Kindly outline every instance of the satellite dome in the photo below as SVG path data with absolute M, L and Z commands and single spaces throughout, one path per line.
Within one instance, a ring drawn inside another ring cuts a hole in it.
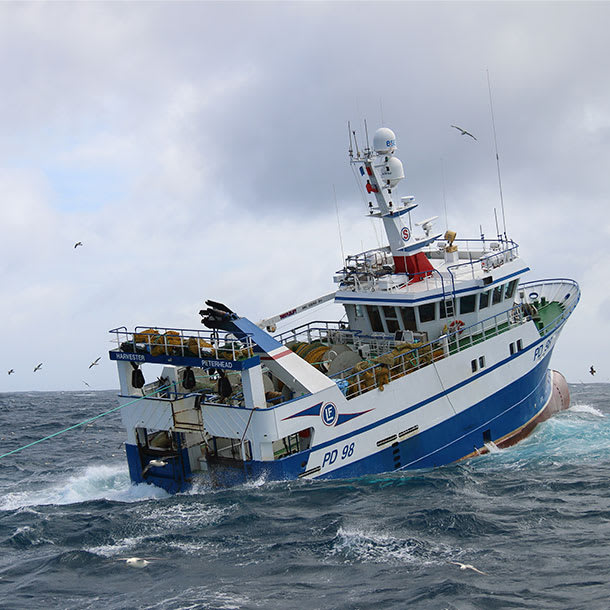
M 381 154 L 392 154 L 396 149 L 396 137 L 393 131 L 388 128 L 380 128 L 375 132 L 373 140 L 373 147 L 376 153 Z
M 405 176 L 402 162 L 396 157 L 392 156 L 383 164 L 380 172 L 382 178 L 390 188 L 394 188 Z

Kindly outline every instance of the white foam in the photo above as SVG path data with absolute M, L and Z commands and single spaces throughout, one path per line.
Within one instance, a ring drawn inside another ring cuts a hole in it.
M 101 545 L 94 547 L 90 547 L 83 549 L 89 552 L 106 557 L 114 557 L 134 548 L 144 541 L 144 537 L 128 537 L 115 542 L 117 543 L 106 545 Z
M 113 465 L 99 465 L 87 467 L 84 471 L 69 477 L 63 482 L 46 488 L 21 492 L 7 493 L 0 501 L 0 510 L 13 510 L 27 506 L 52 505 L 63 505 L 103 499 L 124 502 L 134 502 L 149 499 L 168 497 L 168 493 L 158 487 L 146 484 L 132 486 L 125 463 Z
M 408 540 L 404 540 L 387 534 L 357 529 L 345 529 L 341 526 L 337 533 L 337 537 L 330 555 L 343 555 L 349 560 L 361 562 L 382 563 L 391 563 L 395 562 L 408 563 L 416 562 L 420 559 L 415 555 Z
M 246 606 L 252 607 L 252 601 L 243 595 L 221 590 L 213 586 L 202 585 L 200 586 L 187 588 L 172 596 L 147 606 L 149 609 L 164 609 L 168 607 L 178 607 L 178 603 L 181 610 L 194 610 L 201 607 L 201 600 L 205 600 L 207 604 L 206 607 L 212 607 L 221 610 L 239 610 Z
M 163 503 L 152 508 L 146 506 L 146 511 L 138 509 L 142 514 L 140 520 L 163 524 L 163 529 L 171 530 L 175 527 L 183 527 L 185 524 L 194 529 L 211 525 L 216 524 L 226 515 L 237 510 L 236 504 L 224 507 L 212 507 L 199 502 L 186 504 L 181 503 L 169 504 Z
M 485 442 L 485 447 L 488 449 L 489 453 L 500 453 L 503 451 L 492 441 L 487 441 L 489 442 Z
M 605 418 L 606 416 L 602 411 L 590 405 L 586 404 L 573 404 L 569 409 L 569 411 L 580 413 L 585 413 L 599 417 Z

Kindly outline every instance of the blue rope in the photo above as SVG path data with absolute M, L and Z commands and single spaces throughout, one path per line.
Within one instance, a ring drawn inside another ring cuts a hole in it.
M 154 395 L 165 389 L 171 387 L 171 383 L 166 386 L 159 388 L 152 393 L 135 399 L 129 402 L 114 408 L 110 410 L 87 419 L 81 422 L 30 443 L 1 455 L 0 454 L 0 459 L 15 453 L 39 443 L 50 439 L 70 430 L 74 429 L 85 424 L 96 420 L 104 416 L 114 412 L 138 401 Z

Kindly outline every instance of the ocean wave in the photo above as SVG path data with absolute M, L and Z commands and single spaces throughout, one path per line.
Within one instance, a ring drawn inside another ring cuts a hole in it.
M 601 410 L 591 405 L 587 404 L 573 404 L 568 410 L 577 413 L 585 413 L 599 417 L 605 418 L 606 416 Z
M 400 538 L 390 534 L 377 532 L 373 530 L 345 528 L 340 526 L 333 542 L 329 557 L 340 558 L 349 563 L 389 563 L 427 565 L 446 561 L 451 556 L 452 552 L 439 546 L 434 548 L 415 538 Z
M 126 466 L 122 463 L 114 465 L 103 465 L 89 466 L 83 471 L 73 475 L 63 482 L 55 483 L 47 487 L 16 492 L 6 493 L 0 501 L 0 510 L 13 510 L 28 506 L 57 505 L 64 505 L 80 503 L 95 500 L 106 500 L 122 502 L 136 502 L 144 500 L 168 497 L 168 493 L 157 487 L 148 484 L 132 485 Z

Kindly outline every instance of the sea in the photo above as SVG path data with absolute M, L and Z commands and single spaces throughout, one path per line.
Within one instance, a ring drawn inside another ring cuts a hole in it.
M 269 482 L 260 480 L 224 491 L 197 486 L 188 493 L 172 496 L 148 484 L 131 485 L 123 450 L 124 434 L 117 412 L 0 459 L 0 608 L 5 609 L 301 609 L 581 609 L 609 609 L 610 597 L 610 384 L 571 384 L 572 408 L 541 424 L 532 435 L 514 447 L 437 469 L 393 473 L 346 480 Z M 0 455 L 116 407 L 116 392 L 0 393 Z M 134 567 L 125 560 L 136 557 L 149 561 L 143 568 Z

